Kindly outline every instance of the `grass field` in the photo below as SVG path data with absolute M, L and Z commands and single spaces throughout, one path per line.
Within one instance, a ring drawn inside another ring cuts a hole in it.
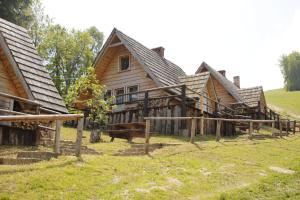
M 292 135 L 282 139 L 269 137 L 268 133 L 264 132 L 263 138 L 249 140 L 245 135 L 234 138 L 226 138 L 216 143 L 212 137 L 198 138 L 196 144 L 189 144 L 185 138 L 175 137 L 151 137 L 151 143 L 158 143 L 178 144 L 174 146 L 170 146 L 155 150 L 150 155 L 136 156 L 114 156 L 118 151 L 130 148 L 130 144 L 123 140 L 117 139 L 111 144 L 107 136 L 103 136 L 104 142 L 96 144 L 88 144 L 88 137 L 84 139 L 84 143 L 102 153 L 102 155 L 83 155 L 84 162 L 78 162 L 74 156 L 61 156 L 57 159 L 24 166 L 0 166 L 0 199 L 115 199 L 212 199 L 300 199 L 300 135 Z M 75 139 L 75 129 L 62 128 L 64 139 Z M 135 144 L 144 141 L 140 139 L 134 139 Z M 87 136 L 89 132 L 83 132 Z
M 282 113 L 296 118 L 300 120 L 300 91 L 290 92 L 288 92 L 283 89 L 278 89 L 274 90 L 266 91 L 265 93 L 267 101 L 269 107 Z

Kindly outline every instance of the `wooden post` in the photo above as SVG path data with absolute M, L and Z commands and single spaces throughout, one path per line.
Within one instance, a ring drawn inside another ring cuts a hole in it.
M 2 133 L 3 130 L 1 126 L 0 128 L 0 145 L 2 145 L 3 141 L 3 131 Z
M 145 153 L 148 154 L 149 152 L 149 148 L 150 134 L 150 120 L 146 120 L 145 135 Z
M 202 116 L 200 120 L 200 135 L 204 135 L 204 117 Z
M 220 140 L 221 136 L 221 120 L 219 120 L 217 121 L 216 134 L 216 141 L 218 142 Z
M 182 85 L 181 90 L 181 117 L 186 117 L 186 110 L 187 112 L 186 107 L 186 85 Z M 181 120 L 181 129 L 185 129 L 186 127 L 186 122 L 185 120 Z
M 289 120 L 287 118 L 286 123 L 286 134 L 288 137 L 289 133 Z
M 193 143 L 195 142 L 195 138 L 196 126 L 196 119 L 192 119 L 191 126 L 191 135 L 190 142 Z
M 260 100 L 258 103 L 258 110 L 257 115 L 258 113 L 258 118 L 260 121 L 261 117 L 261 111 Z
M 267 120 L 267 108 L 265 106 L 264 109 L 265 120 Z
M 149 93 L 147 90 L 145 93 L 144 100 L 143 113 L 144 117 L 148 117 L 148 101 Z
M 252 138 L 253 130 L 253 121 L 250 121 L 249 126 L 249 138 Z
M 272 124 L 272 135 L 275 136 L 275 121 L 273 121 Z
M 297 133 L 296 132 L 296 120 L 294 120 L 293 125 L 293 134 Z M 1 144 L 1 143 L 0 142 L 0 144 Z
M 81 158 L 81 152 L 82 138 L 83 132 L 84 118 L 80 118 L 78 121 L 77 130 L 77 134 L 76 147 L 75 151 L 76 149 L 75 155 L 76 153 L 76 158 L 77 156 L 80 160 Z
M 279 123 L 280 135 L 280 137 L 282 137 L 282 121 L 280 119 Z
M 61 127 L 62 121 L 58 120 L 57 119 L 56 123 L 55 139 L 54 140 L 54 153 L 60 154 L 61 153 L 60 150 L 60 137 Z

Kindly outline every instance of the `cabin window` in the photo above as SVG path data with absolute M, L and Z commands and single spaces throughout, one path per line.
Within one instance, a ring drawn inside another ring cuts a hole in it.
M 139 92 L 138 91 L 138 85 L 133 85 L 135 86 L 131 86 L 127 87 L 127 93 Z M 138 100 L 138 94 L 129 94 L 128 97 L 129 99 L 127 100 L 132 101 Z
M 105 100 L 109 99 L 112 95 L 112 91 L 111 90 L 107 90 L 105 96 Z
M 129 56 L 121 56 L 120 58 L 119 65 L 120 71 L 125 71 L 130 69 L 130 61 Z
M 123 94 L 125 93 L 124 88 L 119 88 L 115 90 L 116 99 L 116 103 L 119 104 L 125 103 L 124 102 L 124 95 Z

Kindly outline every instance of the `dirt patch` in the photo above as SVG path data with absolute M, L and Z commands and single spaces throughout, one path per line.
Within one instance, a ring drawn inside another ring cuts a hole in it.
M 178 187 L 182 185 L 182 182 L 179 180 L 175 178 L 169 177 L 167 179 L 168 183 L 172 184 L 173 185 L 178 186 Z
M 274 166 L 270 166 L 269 169 L 271 169 L 271 170 L 279 173 L 288 174 L 294 174 L 295 172 L 295 171 L 279 167 Z

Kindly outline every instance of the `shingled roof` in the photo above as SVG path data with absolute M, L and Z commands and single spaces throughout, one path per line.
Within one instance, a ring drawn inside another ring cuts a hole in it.
M 94 65 L 100 60 L 104 53 L 105 49 L 110 43 L 114 35 L 118 37 L 122 43 L 129 51 L 139 62 L 147 73 L 155 82 L 159 86 L 166 86 L 175 85 L 180 83 L 178 77 L 180 76 L 184 76 L 185 72 L 181 68 L 170 61 L 159 55 L 159 54 L 143 45 L 120 31 L 118 29 L 114 28 L 112 32 L 95 60 Z
M 212 76 L 220 82 L 235 99 L 240 102 L 243 102 L 243 99 L 238 92 L 238 88 L 230 81 L 225 77 L 218 72 L 207 64 L 208 63 L 203 62 L 197 70 L 195 74 L 203 72 L 203 69 L 205 69 L 210 72 Z
M 27 30 L 23 28 L 0 18 L 0 44 L 10 61 L 11 66 L 15 69 L 13 70 L 18 73 L 20 80 L 30 99 L 36 101 L 46 108 L 63 113 L 67 113 L 68 112 L 63 101 L 56 88 L 48 72 L 44 66 L 42 60 L 38 54 L 33 44 L 32 40 L 29 36 Z
M 203 92 L 203 88 L 204 89 L 206 84 L 209 79 L 210 75 L 210 72 L 204 72 L 193 75 L 183 76 L 181 76 L 179 77 L 180 83 L 184 84 L 189 88 L 199 93 Z M 196 94 L 189 90 L 187 90 L 187 93 L 186 93 L 188 97 L 198 97 L 200 96 Z
M 258 102 L 259 102 L 263 93 L 263 87 L 261 86 L 256 86 L 258 87 L 254 87 L 248 88 L 238 89 L 238 93 L 242 96 L 244 103 L 250 107 L 254 107 L 258 106 Z

